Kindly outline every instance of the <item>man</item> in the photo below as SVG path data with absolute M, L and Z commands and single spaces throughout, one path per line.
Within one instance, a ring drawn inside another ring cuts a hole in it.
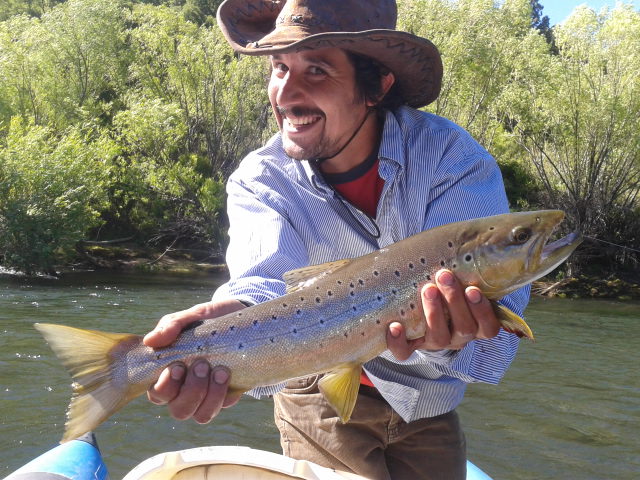
M 284 294 L 283 273 L 296 268 L 365 254 L 439 224 L 507 212 L 508 207 L 497 163 L 464 130 L 446 120 L 414 109 L 436 100 L 443 74 L 439 53 L 429 41 L 395 29 L 396 4 L 389 0 L 226 0 L 218 10 L 218 22 L 229 43 L 242 54 L 270 56 L 269 98 L 280 130 L 264 147 L 247 156 L 227 184 L 231 242 L 226 256 L 232 279 L 216 291 L 212 301 L 164 317 L 144 341 L 154 348 L 170 344 L 184 327 L 195 320 L 213 318 Z M 455 411 L 467 383 L 478 381 L 497 383 L 514 357 L 519 339 L 501 329 L 487 300 L 476 287 L 462 288 L 450 271 L 443 270 L 420 291 L 427 332 L 423 339 L 407 341 L 401 323 L 391 323 L 387 336 L 388 352 L 366 364 L 360 392 L 350 423 L 342 424 L 317 390 L 317 377 L 294 380 L 285 386 L 258 388 L 255 394 L 275 394 L 275 416 L 285 454 L 376 479 L 464 478 L 466 465 L 464 437 Z M 165 371 L 148 395 L 153 403 L 167 404 L 173 417 L 206 423 L 238 398 L 227 394 L 229 371 L 201 360 L 188 367 L 177 363 Z M 502 300 L 510 308 L 521 315 L 529 294 L 523 289 Z

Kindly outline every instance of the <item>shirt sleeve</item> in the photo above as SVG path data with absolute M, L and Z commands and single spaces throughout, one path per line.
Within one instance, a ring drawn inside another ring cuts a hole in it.
M 287 271 L 307 265 L 309 261 L 305 246 L 284 212 L 280 211 L 279 204 L 274 192 L 266 190 L 258 191 L 259 185 L 248 185 L 233 174 L 227 184 L 227 208 L 230 224 L 229 231 L 230 241 L 226 256 L 231 279 L 216 290 L 212 300 L 231 298 L 254 304 L 274 299 L 285 294 L 286 286 L 282 278 Z

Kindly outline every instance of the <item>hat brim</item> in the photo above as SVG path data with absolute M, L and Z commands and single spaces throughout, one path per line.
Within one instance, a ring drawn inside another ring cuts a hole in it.
M 373 58 L 393 72 L 399 87 L 408 105 L 416 108 L 424 106 L 434 101 L 440 92 L 442 75 L 442 64 L 440 55 L 436 47 L 428 40 L 402 31 L 378 29 L 359 32 L 329 32 L 312 35 L 296 41 L 292 39 L 301 38 L 293 33 L 290 40 L 284 32 L 271 36 L 267 35 L 260 41 L 244 46 L 231 44 L 238 53 L 254 56 L 296 52 L 310 49 L 339 48 Z

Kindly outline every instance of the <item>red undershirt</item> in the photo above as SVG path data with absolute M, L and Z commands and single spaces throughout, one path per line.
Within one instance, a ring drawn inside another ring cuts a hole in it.
M 370 157 L 361 164 L 357 166 L 353 169 L 343 173 L 333 174 L 323 174 L 325 180 L 347 201 L 372 218 L 376 217 L 378 203 L 384 184 L 384 180 L 380 177 L 378 172 L 379 160 L 376 155 Z M 374 386 L 363 370 L 362 370 L 360 383 L 372 387 Z

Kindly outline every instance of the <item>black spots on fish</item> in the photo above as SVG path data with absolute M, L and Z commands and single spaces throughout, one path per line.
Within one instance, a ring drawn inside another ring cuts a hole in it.
M 352 310 L 355 312 L 357 312 L 357 306 L 353 305 L 355 306 L 352 306 Z
M 448 246 L 449 248 L 453 248 L 453 242 L 449 241 L 448 242 Z
M 302 302 L 306 301 L 305 300 L 305 297 L 302 297 L 301 295 L 300 300 Z
M 457 264 L 455 263 L 452 264 L 452 269 L 456 269 L 457 268 Z
M 377 301 L 381 302 L 383 299 L 382 295 L 377 295 L 376 300 L 377 298 Z
M 350 296 L 353 296 L 351 297 L 355 296 L 355 293 L 352 289 L 350 292 Z
M 253 326 L 257 326 L 259 322 L 257 319 L 253 321 Z
M 363 336 L 365 336 L 365 331 L 362 331 L 361 334 Z
M 298 330 L 297 327 L 293 327 L 291 331 L 294 335 L 297 335 L 298 334 Z
M 204 346 L 201 344 L 199 345 L 197 345 L 196 349 L 198 352 L 202 352 L 204 350 Z
M 211 333 L 211 336 L 216 336 L 217 334 L 217 330 L 213 330 Z
M 412 270 L 416 267 L 414 265 L 413 263 L 409 263 L 408 266 L 409 269 Z
M 405 317 L 406 315 L 406 311 L 404 309 L 400 309 L 400 315 L 401 317 Z
M 414 303 L 410 303 L 410 305 L 409 305 L 411 310 L 415 310 L 416 307 Z
M 344 284 L 343 283 L 341 280 L 337 280 L 337 284 L 340 285 Z
M 494 226 L 490 226 L 489 229 L 489 231 L 491 231 L 495 230 L 495 227 Z M 538 221 L 539 221 L 539 218 L 535 219 Z
M 277 314 L 276 316 L 275 314 L 271 316 L 272 320 L 276 320 L 277 318 Z
M 399 270 L 395 270 L 394 274 L 395 274 L 396 277 L 401 277 L 401 272 Z
M 332 295 L 333 297 L 333 292 L 330 290 L 327 291 L 327 296 L 331 297 Z
M 426 265 L 426 260 L 423 256 L 421 259 L 420 257 L 420 262 L 422 265 Z
M 229 327 L 230 332 L 231 331 L 234 331 L 235 329 L 235 325 L 234 327 L 233 325 Z
M 324 319 L 320 319 L 319 323 L 322 325 L 324 325 L 325 321 Z
M 418 288 L 418 284 L 417 282 L 413 282 L 413 288 L 416 289 Z
M 156 359 L 159 360 L 161 359 L 161 354 L 159 353 L 157 354 L 156 355 Z
M 282 303 L 282 307 L 285 308 L 289 307 L 288 306 L 288 304 L 284 303 Z
M 274 343 L 275 341 L 274 337 L 270 337 L 269 339 L 271 343 Z
M 202 320 L 198 320 L 198 321 L 193 322 L 183 328 L 182 331 L 183 332 L 189 331 L 194 329 L 203 324 L 203 322 Z
M 446 264 L 447 263 L 443 260 L 442 261 L 441 259 L 440 264 L 443 268 Z
M 355 286 L 353 282 L 352 281 L 349 285 L 351 289 L 352 287 L 352 289 L 356 287 Z
M 379 320 L 378 318 L 376 321 L 376 324 L 380 324 L 381 322 L 380 318 Z
M 379 277 L 379 272 L 378 270 L 374 270 L 373 275 L 377 277 L 378 275 Z
M 317 297 L 316 296 L 315 301 L 317 304 L 321 303 L 321 297 Z
M 395 289 L 392 289 L 391 291 L 394 296 L 397 295 L 398 292 L 397 289 L 393 288 Z
M 431 279 L 431 275 L 428 274 L 426 277 L 427 280 L 430 281 L 431 281 L 432 277 Z
M 301 309 L 297 309 L 296 311 L 296 315 L 299 316 L 303 313 L 302 312 Z
M 358 282 L 358 283 L 360 286 L 364 286 L 364 281 L 363 279 L 359 279 Z
M 238 348 L 238 350 L 240 350 L 244 349 L 244 347 L 243 343 L 239 343 Z
M 348 338 L 349 334 L 348 336 L 348 332 L 344 332 L 344 337 L 347 338 Z

